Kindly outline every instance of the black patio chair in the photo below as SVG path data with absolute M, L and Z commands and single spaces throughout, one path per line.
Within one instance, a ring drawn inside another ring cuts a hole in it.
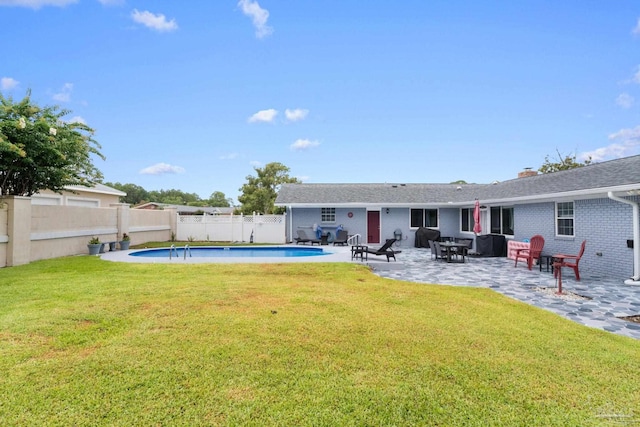
M 309 238 L 305 231 L 306 230 L 300 229 L 297 230 L 298 237 L 293 240 L 296 240 L 296 244 L 304 243 L 302 244 L 310 243 L 312 244 L 317 243 L 319 245 L 321 244 L 321 240 L 316 238 Z
M 381 256 L 386 256 L 389 263 L 391 257 L 392 258 L 396 261 L 395 255 L 402 252 L 398 250 L 394 250 L 390 249 L 392 245 L 396 242 L 395 238 L 391 239 L 387 239 L 384 245 L 377 249 L 371 249 L 367 247 L 364 251 L 369 254 Z

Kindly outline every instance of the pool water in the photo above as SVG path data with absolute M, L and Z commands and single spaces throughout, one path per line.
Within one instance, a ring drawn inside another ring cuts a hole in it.
M 284 247 L 192 247 L 187 249 L 186 257 L 215 258 L 257 257 L 306 257 L 328 255 L 322 248 Z M 155 258 L 169 258 L 170 256 L 184 258 L 186 250 L 182 247 L 172 248 L 147 249 L 133 252 L 128 256 Z

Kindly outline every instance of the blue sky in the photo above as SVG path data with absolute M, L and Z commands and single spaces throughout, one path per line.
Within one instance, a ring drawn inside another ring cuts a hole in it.
M 195 2 L 118 0 L 0 0 L 0 33 L 4 45 L 0 62 L 0 91 L 18 101 L 30 89 L 35 102 L 72 110 L 68 120 L 82 120 L 94 129 L 107 161 L 95 161 L 107 181 L 138 184 L 148 190 L 176 188 L 206 198 L 215 190 L 235 199 L 248 174 L 270 162 L 281 162 L 290 168 L 290 174 L 308 183 L 347 182 L 439 183 L 460 180 L 481 183 L 511 179 L 526 167 L 539 168 L 547 155 L 555 159 L 557 151 L 601 161 L 640 153 L 640 4 L 636 1 L 446 1 L 222 0 Z

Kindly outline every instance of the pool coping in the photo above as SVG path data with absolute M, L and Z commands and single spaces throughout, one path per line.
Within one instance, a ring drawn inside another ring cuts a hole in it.
M 158 258 L 129 256 L 130 253 L 143 250 L 162 249 L 168 248 L 141 248 L 129 250 L 125 250 L 109 251 L 98 255 L 102 260 L 117 262 L 140 263 L 185 264 L 237 263 L 295 263 L 324 262 L 351 262 L 351 251 L 350 247 L 342 246 L 323 246 L 322 249 L 327 252 L 327 255 L 318 256 L 280 257 L 222 257 L 218 258 L 196 257 L 186 257 Z M 257 248 L 255 247 L 269 248 L 278 248 L 276 247 L 288 248 L 303 247 L 289 244 L 284 244 L 280 245 L 264 245 L 258 246 L 244 245 L 236 245 L 228 247 Z M 179 246 L 178 249 L 182 250 L 185 246 Z M 214 246 L 222 248 L 226 246 Z

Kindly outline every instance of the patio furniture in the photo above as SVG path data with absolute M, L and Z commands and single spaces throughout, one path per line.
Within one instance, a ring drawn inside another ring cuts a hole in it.
M 467 243 L 462 243 L 451 241 L 447 241 L 445 242 L 436 242 L 436 247 L 441 247 L 445 249 L 446 253 L 446 261 L 449 263 L 453 262 L 465 263 L 465 253 L 462 249 L 467 247 Z M 454 261 L 453 256 L 457 259 Z M 461 255 L 461 259 L 457 257 Z
M 443 251 L 439 244 L 439 242 L 432 240 L 428 241 L 431 252 L 431 259 L 435 259 L 436 261 L 442 259 L 446 259 L 443 255 Z
M 351 259 L 357 258 L 359 257 L 361 261 L 368 260 L 368 252 L 367 254 L 368 247 L 365 245 L 353 245 L 351 248 Z
M 506 256 L 507 246 L 505 236 L 501 235 L 493 234 L 488 234 L 486 235 L 480 235 L 476 236 L 476 251 L 479 255 L 483 256 L 496 257 L 502 257 Z
M 348 238 L 349 238 L 347 230 L 339 230 L 336 235 L 336 237 L 333 242 L 333 245 L 346 245 L 347 243 Z
M 429 241 L 439 241 L 440 237 L 440 231 L 424 227 L 421 227 L 416 230 L 415 235 L 414 247 L 422 247 L 426 248 L 430 247 Z
M 387 257 L 387 262 L 389 262 L 391 257 L 396 261 L 395 254 L 401 253 L 401 251 L 395 250 L 390 249 L 392 245 L 396 242 L 395 238 L 391 239 L 387 239 L 384 245 L 377 249 L 371 249 L 367 247 L 369 246 L 364 246 L 363 248 L 364 253 Z
M 312 238 L 308 237 L 304 229 L 298 229 L 297 231 L 298 237 L 294 239 L 296 240 L 296 244 L 305 243 L 311 243 L 312 246 L 315 242 L 316 243 L 320 245 L 321 241 L 320 239 Z
M 466 246 L 458 248 L 460 252 L 463 252 L 465 256 L 468 256 L 469 252 L 469 251 L 472 247 L 473 241 L 472 239 L 460 238 L 456 238 L 455 241 L 462 244 L 466 245 Z
M 568 267 L 573 269 L 575 274 L 576 280 L 580 282 L 579 266 L 579 262 L 584 253 L 586 244 L 586 240 L 584 240 L 581 245 L 580 251 L 577 255 L 559 254 L 553 255 L 554 260 L 553 264 L 554 270 L 554 277 L 558 277 L 561 285 L 561 273 L 560 269 L 563 267 Z
M 531 238 L 529 248 L 522 248 L 516 249 L 515 256 L 515 263 L 514 267 L 517 267 L 518 261 L 520 259 L 526 259 L 528 268 L 531 271 L 534 259 L 540 262 L 540 258 L 545 241 L 541 235 L 535 235 Z

